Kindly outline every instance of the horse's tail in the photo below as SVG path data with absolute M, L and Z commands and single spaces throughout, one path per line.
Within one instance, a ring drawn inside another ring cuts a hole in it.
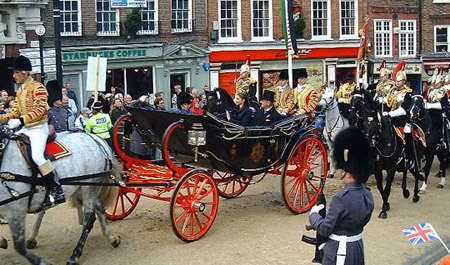
M 99 191 L 98 196 L 104 207 L 107 208 L 111 206 L 114 202 L 117 196 L 118 191 L 118 187 L 114 186 L 106 185 L 108 186 L 102 186 Z M 83 202 L 82 197 L 82 186 L 79 186 L 69 199 L 69 205 L 74 208 L 78 208 L 82 207 Z M 112 159 L 112 168 L 108 173 L 116 178 L 120 179 L 121 173 L 122 168 L 120 164 L 116 159 Z M 103 178 L 102 183 L 112 183 L 115 181 L 108 177 Z M 106 175 L 107 173 L 105 173 L 105 177 Z

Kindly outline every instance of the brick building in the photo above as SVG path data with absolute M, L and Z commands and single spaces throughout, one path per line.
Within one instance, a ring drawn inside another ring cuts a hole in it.
M 261 94 L 261 87 L 270 77 L 271 73 L 287 69 L 287 59 L 282 30 L 282 21 L 280 1 L 276 0 L 252 0 L 248 1 L 236 0 L 210 0 L 208 4 L 208 13 L 209 17 L 208 30 L 210 34 L 210 83 L 212 87 L 223 87 L 233 91 L 233 84 L 240 66 L 249 55 L 252 62 L 250 75 L 258 81 L 259 90 Z M 303 36 L 299 36 L 297 41 L 300 57 L 293 60 L 294 77 L 299 68 L 307 68 L 311 83 L 318 85 L 330 80 L 340 81 L 351 73 L 356 77 L 356 60 L 359 44 L 358 30 L 364 24 L 363 19 L 367 13 L 367 0 L 309 0 L 307 1 L 294 1 L 295 10 L 299 11 L 305 26 Z
M 441 67 L 450 71 L 450 0 L 424 0 L 422 8 L 422 31 L 423 35 L 422 42 L 422 58 L 425 72 L 429 75 L 431 75 L 435 67 Z
M 137 7 L 119 7 L 129 1 L 109 0 L 60 0 L 63 77 L 63 83 L 69 82 L 82 101 L 86 102 L 92 92 L 86 91 L 87 63 L 87 57 L 99 55 L 108 58 L 106 86 L 107 92 L 112 85 L 128 91 L 135 99 L 145 93 L 165 92 L 166 100 L 166 106 L 170 107 L 171 88 L 176 84 L 180 84 L 184 87 L 203 87 L 208 82 L 207 17 L 205 12 L 206 0 L 142 0 L 144 4 Z M 47 19 L 44 23 L 47 29 L 45 36 L 45 48 L 54 51 L 53 3 L 51 0 L 44 12 Z M 50 56 L 47 60 L 47 80 L 55 78 L 55 69 L 53 53 L 49 52 Z M 22 49 L 21 53 L 26 55 L 35 53 L 37 49 Z M 136 32 L 125 24 L 141 23 Z M 134 18 L 130 15 L 134 9 L 136 13 Z
M 417 0 L 374 0 L 369 2 L 368 10 L 371 21 L 369 28 L 368 35 L 372 53 L 369 59 L 371 78 L 368 82 L 373 82 L 379 73 L 377 69 L 384 58 L 387 62 L 387 66 L 391 71 L 397 65 L 400 60 L 405 60 L 407 63 L 406 69 L 409 85 L 414 89 L 419 90 L 421 86 L 422 74 L 422 64 L 420 56 L 420 43 L 421 37 L 419 28 L 420 24 L 419 7 Z

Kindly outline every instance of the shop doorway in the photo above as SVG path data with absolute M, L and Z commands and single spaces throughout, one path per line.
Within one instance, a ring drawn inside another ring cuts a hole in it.
M 6 90 L 8 93 L 8 95 L 14 95 L 14 85 L 13 74 L 12 70 L 8 69 L 13 65 L 14 59 L 15 58 L 7 58 L 3 59 L 0 59 L 0 90 Z
M 188 79 L 187 76 L 188 73 L 174 73 L 170 75 L 170 96 L 171 100 L 173 98 L 175 93 L 174 86 L 177 85 L 181 85 L 181 87 L 182 91 L 186 91 L 186 86 L 187 88 L 189 84 L 187 82 Z M 175 102 L 172 102 L 172 108 L 175 108 Z
M 106 92 L 109 93 L 112 86 L 116 87 L 121 93 L 125 93 L 124 75 L 124 71 L 126 71 L 127 86 L 126 93 L 131 95 L 133 99 L 137 99 L 144 94 L 151 94 L 154 92 L 153 83 L 153 78 L 152 67 L 141 67 L 137 68 L 117 69 L 107 69 L 106 86 Z

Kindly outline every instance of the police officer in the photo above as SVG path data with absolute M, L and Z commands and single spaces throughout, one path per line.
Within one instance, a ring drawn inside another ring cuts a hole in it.
M 336 169 L 341 169 L 343 174 L 342 177 L 345 187 L 332 198 L 330 205 L 325 218 L 321 217 L 318 212 L 324 208 L 323 204 L 314 206 L 311 210 L 309 218 L 311 224 L 321 236 L 327 238 L 324 248 L 324 255 L 322 264 L 351 265 L 360 265 L 364 264 L 364 253 L 362 237 L 362 232 L 365 225 L 369 222 L 374 206 L 374 199 L 369 189 L 364 185 L 368 178 L 369 174 L 369 145 L 367 140 L 361 131 L 354 127 L 350 127 L 341 131 L 335 138 L 334 151 L 333 159 L 336 164 Z
M 16 105 L 6 114 L 0 115 L 0 123 L 8 122 L 8 127 L 12 129 L 23 126 L 18 132 L 26 135 L 30 138 L 31 150 L 31 155 L 34 162 L 37 165 L 46 186 L 48 193 L 42 205 L 43 208 L 48 208 L 60 203 L 65 202 L 65 196 L 53 166 L 50 161 L 44 158 L 44 153 L 49 132 L 47 112 L 48 108 L 47 104 L 48 94 L 46 88 L 40 83 L 34 80 L 31 76 L 32 67 L 29 58 L 20 55 L 15 61 L 12 69 L 15 82 L 21 85 L 16 94 Z
M 109 131 L 112 127 L 111 119 L 109 115 L 102 112 L 103 104 L 99 101 L 95 101 L 92 106 L 92 115 L 87 121 L 85 129 L 86 132 L 95 134 L 99 136 L 110 144 L 110 146 L 112 145 L 111 138 Z

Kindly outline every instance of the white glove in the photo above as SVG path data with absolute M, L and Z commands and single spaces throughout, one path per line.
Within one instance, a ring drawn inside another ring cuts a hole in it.
M 7 127 L 10 129 L 14 129 L 18 127 L 22 124 L 20 120 L 18 119 L 10 119 L 7 124 Z
M 389 113 L 390 112 L 383 112 L 382 115 L 385 116 L 390 116 Z
M 318 213 L 321 210 L 325 208 L 324 204 L 319 204 L 321 205 L 315 205 L 311 208 L 310 213 L 310 215 L 314 213 Z

